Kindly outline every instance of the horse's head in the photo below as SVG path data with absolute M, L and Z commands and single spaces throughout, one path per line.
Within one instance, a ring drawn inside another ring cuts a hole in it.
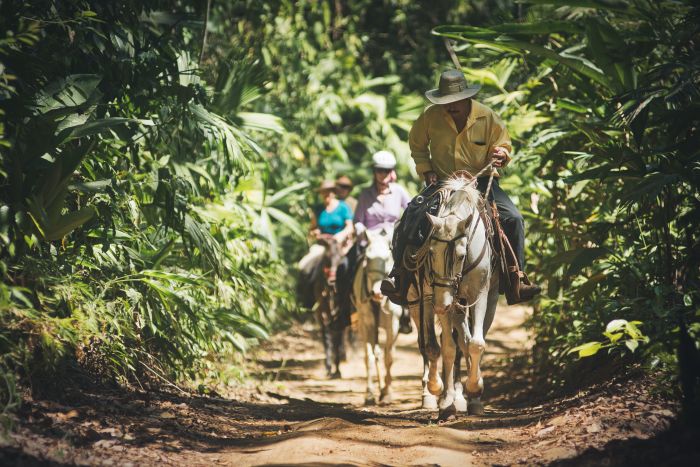
M 337 269 L 342 260 L 342 250 L 339 244 L 332 235 L 323 235 L 318 239 L 318 243 L 325 247 L 325 251 L 321 262 L 321 266 L 323 269 L 325 280 L 330 285 L 334 284 L 336 280 L 336 275 Z
M 391 252 L 391 244 L 393 232 L 391 230 L 383 229 L 379 231 L 366 231 L 368 245 L 365 252 L 366 262 L 366 273 L 368 289 L 371 291 L 373 300 L 381 300 L 383 297 L 380 290 L 382 280 L 386 278 L 390 272 L 393 265 L 393 260 Z
M 430 239 L 430 251 L 434 309 L 436 313 L 443 313 L 454 302 L 459 287 L 468 251 L 469 230 L 474 217 L 479 215 L 477 211 L 480 196 L 478 192 L 469 181 L 462 179 L 452 179 L 445 184 L 452 192 L 441 211 L 440 217 L 427 214 L 433 227 L 433 232 Z

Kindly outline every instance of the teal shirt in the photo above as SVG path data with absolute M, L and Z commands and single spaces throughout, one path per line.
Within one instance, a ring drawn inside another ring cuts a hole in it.
M 353 219 L 353 213 L 349 206 L 344 201 L 339 200 L 338 206 L 331 212 L 326 211 L 325 206 L 321 205 L 315 209 L 318 227 L 322 233 L 334 235 L 344 229 L 347 221 Z

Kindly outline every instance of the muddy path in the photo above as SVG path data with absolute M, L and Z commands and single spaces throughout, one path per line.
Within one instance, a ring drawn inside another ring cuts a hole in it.
M 24 465 L 424 465 L 601 464 L 627 463 L 631 459 L 670 459 L 677 450 L 677 440 L 667 446 L 653 438 L 669 427 L 676 407 L 653 393 L 643 379 L 608 382 L 577 393 L 547 400 L 533 385 L 530 357 L 531 337 L 523 324 L 531 310 L 525 307 L 500 307 L 488 338 L 484 367 L 486 414 L 480 417 L 463 415 L 449 422 L 438 424 L 436 411 L 419 410 L 421 361 L 416 346 L 416 333 L 400 336 L 394 366 L 394 402 L 387 406 L 364 407 L 365 372 L 362 353 L 349 349 L 348 361 L 341 365 L 343 379 L 327 380 L 322 363 L 322 348 L 312 322 L 296 326 L 276 336 L 255 353 L 248 385 L 235 387 L 220 397 L 207 397 L 175 392 L 68 391 L 60 402 L 26 400 L 13 435 L 0 446 L 0 465 Z

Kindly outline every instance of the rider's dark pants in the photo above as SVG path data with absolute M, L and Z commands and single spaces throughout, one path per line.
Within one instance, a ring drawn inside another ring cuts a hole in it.
M 524 240 L 525 240 L 524 219 L 516 207 L 505 192 L 501 189 L 497 178 L 493 179 L 491 194 L 489 196 L 489 201 L 495 200 L 499 214 L 501 225 L 514 251 L 522 271 L 525 267 Z M 489 177 L 480 177 L 478 180 L 478 188 L 483 194 L 488 186 Z
M 344 258 L 342 263 L 338 267 L 336 284 L 339 309 L 341 320 L 343 327 L 350 324 L 350 317 L 352 305 L 350 297 L 354 275 L 356 268 L 359 248 L 356 242 Z

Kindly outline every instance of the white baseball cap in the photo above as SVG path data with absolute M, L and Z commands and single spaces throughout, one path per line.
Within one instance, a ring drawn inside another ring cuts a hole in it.
M 381 150 L 377 152 L 372 156 L 373 168 L 376 168 L 392 170 L 396 167 L 396 161 L 395 157 L 392 152 L 385 150 Z

